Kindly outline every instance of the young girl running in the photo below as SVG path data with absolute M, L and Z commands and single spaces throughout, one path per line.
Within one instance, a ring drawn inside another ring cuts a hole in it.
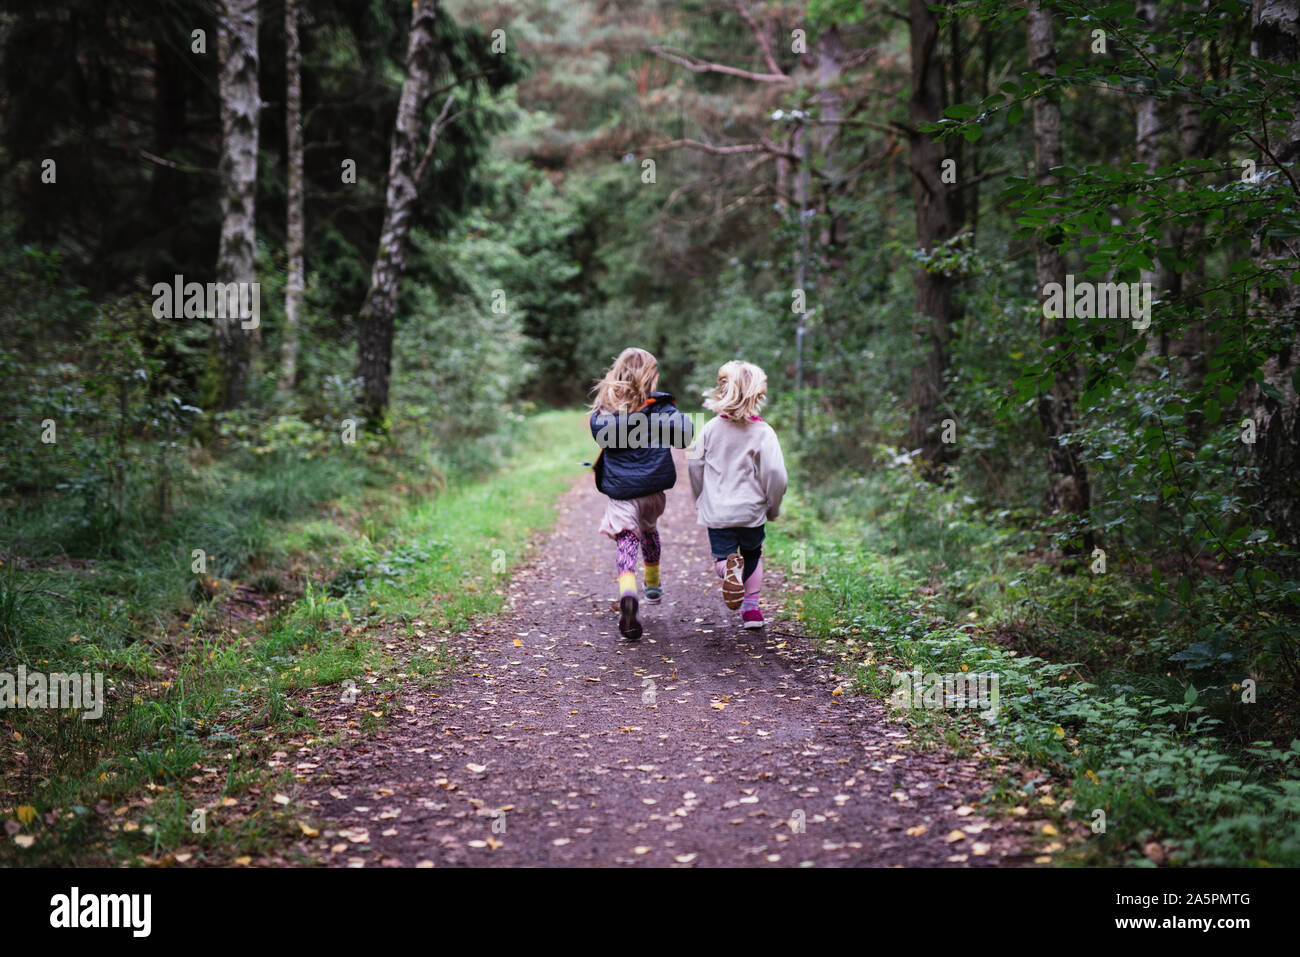
M 596 485 L 608 498 L 599 530 L 616 542 L 621 635 L 633 642 L 642 636 L 635 572 L 639 547 L 644 550 L 645 599 L 648 604 L 658 604 L 662 595 L 659 569 L 661 546 L 656 524 L 667 502 L 664 492 L 677 482 L 671 447 L 685 448 L 691 441 L 693 428 L 689 418 L 675 407 L 672 394 L 656 391 L 658 380 L 657 359 L 647 351 L 637 348 L 626 348 L 595 387 L 589 424 L 601 451 L 594 465 Z
M 766 398 L 767 377 L 762 369 L 748 362 L 731 361 L 719 368 L 717 386 L 709 392 L 704 405 L 718 414 L 702 428 L 688 465 L 692 491 L 696 499 L 699 523 L 707 527 L 716 573 L 723 579 L 722 594 L 729 609 L 741 608 L 743 628 L 763 628 L 764 620 L 758 604 L 762 580 L 761 546 L 765 536 L 765 522 L 776 518 L 788 483 L 782 452 L 775 431 L 757 415 Z

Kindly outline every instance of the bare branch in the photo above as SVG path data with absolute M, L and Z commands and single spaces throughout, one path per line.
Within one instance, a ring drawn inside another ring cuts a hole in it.
M 730 155 L 746 153 L 763 152 L 797 161 L 801 158 L 798 154 L 782 148 L 768 140 L 764 139 L 757 143 L 749 143 L 726 146 L 719 146 L 688 138 L 683 138 L 645 147 L 647 152 L 675 149 L 685 147 L 695 149 L 715 155 Z
M 442 107 L 439 115 L 430 128 L 428 144 L 414 174 L 414 180 L 418 184 L 428 161 L 437 143 L 441 130 L 465 112 L 458 113 L 455 117 L 448 118 L 449 111 L 454 101 L 454 93 L 448 95 Z
M 736 76 L 758 82 L 775 83 L 788 83 L 792 81 L 785 73 L 763 74 L 702 60 L 689 53 L 670 46 L 653 46 L 648 49 L 657 56 L 678 64 L 696 73 L 705 73 L 712 72 Z
M 210 175 L 217 175 L 219 170 L 207 168 L 183 165 L 156 155 L 142 148 L 137 151 L 141 158 L 153 163 L 182 172 Z
M 733 6 L 741 17 L 749 26 L 762 50 L 765 61 L 771 74 L 785 76 L 776 61 L 769 40 L 764 32 L 741 0 L 735 0 Z

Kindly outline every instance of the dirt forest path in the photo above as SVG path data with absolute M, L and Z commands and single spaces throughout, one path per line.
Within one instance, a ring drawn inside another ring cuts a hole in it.
M 587 475 L 560 500 L 557 524 L 510 583 L 506 609 L 459 640 L 468 659 L 438 688 L 411 688 L 380 731 L 316 752 L 295 799 L 321 831 L 297 844 L 305 856 L 330 866 L 578 865 L 725 866 L 1002 866 L 1023 861 L 1016 825 L 972 812 L 984 787 L 978 761 L 913 748 L 905 725 L 890 721 L 879 702 L 832 693 L 837 683 L 807 638 L 794 637 L 773 602 L 782 594 L 776 574 L 765 594 L 766 631 L 745 632 L 722 603 L 703 528 L 697 524 L 682 458 L 662 523 L 664 603 L 642 609 L 646 635 L 635 645 L 620 641 L 613 605 L 613 546 L 596 532 L 602 500 Z

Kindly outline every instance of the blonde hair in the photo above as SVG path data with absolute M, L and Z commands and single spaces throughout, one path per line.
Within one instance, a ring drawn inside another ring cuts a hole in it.
M 594 397 L 590 408 L 592 412 L 627 413 L 641 409 L 657 386 L 658 374 L 657 359 L 650 353 L 637 347 L 630 347 L 623 350 L 601 380 L 593 388 Z
M 766 400 L 767 376 L 761 368 L 749 362 L 734 360 L 724 364 L 719 368 L 717 386 L 705 394 L 705 407 L 730 419 L 741 422 L 747 422 L 758 413 Z

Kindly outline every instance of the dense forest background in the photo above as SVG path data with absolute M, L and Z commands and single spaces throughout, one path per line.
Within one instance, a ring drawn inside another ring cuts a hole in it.
M 1252 861 L 1296 855 L 1300 607 L 1300 2 L 1189 0 L 1100 3 L 878 0 L 297 2 L 293 0 L 67 0 L 0 4 L 0 337 L 1 663 L 97 661 L 128 675 L 145 668 L 131 650 L 143 630 L 178 631 L 223 586 L 276 590 L 274 524 L 359 482 L 426 492 L 501 464 L 539 409 L 577 407 L 613 356 L 632 343 L 659 356 L 663 386 L 694 412 L 722 361 L 745 357 L 768 370 L 771 420 L 790 454 L 808 522 L 899 562 L 924 613 L 1024 659 L 1056 662 L 1094 692 L 1054 711 L 1055 739 L 1025 748 L 1084 788 L 1124 788 L 1131 826 L 1118 841 L 1153 860 Z M 208 312 L 159 316 L 157 283 L 260 282 L 257 328 Z M 1051 299 L 1053 285 L 1150 284 L 1149 316 Z M 833 583 L 826 628 L 840 639 L 868 627 L 844 610 L 880 599 L 864 578 Z M 121 572 L 74 592 L 58 575 L 96 561 Z M 187 556 L 200 539 L 215 563 L 196 577 Z M 1162 828 L 1186 843 L 1145 851 Z M 141 748 L 162 730 L 132 730 Z M 1023 707 L 1047 694 L 1030 681 Z

